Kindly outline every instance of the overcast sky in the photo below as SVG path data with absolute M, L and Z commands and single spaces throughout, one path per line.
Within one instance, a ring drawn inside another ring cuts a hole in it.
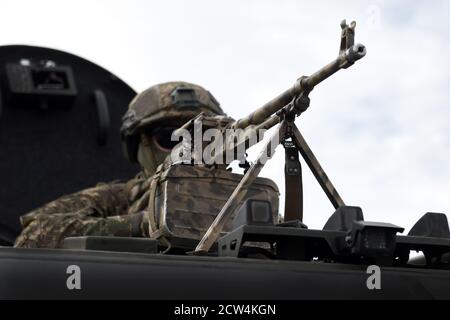
M 235 118 L 243 117 L 290 86 L 299 76 L 310 74 L 336 57 L 338 52 L 341 19 L 357 20 L 356 41 L 365 44 L 368 52 L 365 58 L 349 69 L 340 72 L 311 92 L 311 108 L 296 121 L 305 138 L 347 204 L 362 207 L 366 220 L 391 222 L 409 229 L 424 212 L 450 212 L 450 112 L 449 108 L 450 52 L 449 1 L 283 1 L 110 1 L 47 1 L 0 0 L 0 44 L 29 44 L 60 49 L 84 57 L 110 70 L 138 91 L 164 81 L 183 80 L 200 84 L 212 92 L 229 115 Z M 334 210 L 304 164 L 305 222 L 310 228 L 321 228 Z M 283 170 L 284 153 L 281 148 L 263 171 L 264 176 L 272 177 L 284 191 Z

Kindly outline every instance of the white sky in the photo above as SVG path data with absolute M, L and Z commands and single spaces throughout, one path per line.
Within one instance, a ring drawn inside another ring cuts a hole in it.
M 94 61 L 114 73 L 138 91 L 164 81 L 183 80 L 200 84 L 212 92 L 229 115 L 239 119 L 286 89 L 300 76 L 310 74 L 336 57 L 338 51 L 341 19 L 357 20 L 356 41 L 366 45 L 368 52 L 366 57 L 348 70 L 342 71 L 316 88 L 310 96 L 312 100 L 310 109 L 296 122 L 317 157 L 347 204 L 361 206 L 366 220 L 392 222 L 409 229 L 419 217 L 427 211 L 450 212 L 450 149 L 450 113 L 449 109 L 450 49 L 449 1 L 305 1 L 116 1 L 106 0 L 98 1 L 0 0 L 0 44 L 28 44 L 61 49 Z M 304 164 L 305 222 L 311 228 L 321 228 L 334 210 Z M 262 174 L 275 180 L 283 193 L 283 171 L 284 151 L 280 148 L 274 159 L 268 163 Z

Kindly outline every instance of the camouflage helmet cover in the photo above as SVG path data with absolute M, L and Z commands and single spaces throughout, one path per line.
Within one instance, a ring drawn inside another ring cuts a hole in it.
M 225 115 L 217 101 L 210 92 L 197 85 L 185 82 L 178 81 L 164 83 L 153 86 L 137 95 L 131 102 L 128 110 L 123 119 L 122 131 L 127 130 L 130 134 L 139 129 L 145 127 L 151 127 L 156 123 L 179 119 L 183 121 L 187 121 L 202 112 L 220 115 Z
M 204 111 L 206 114 L 225 115 L 219 104 L 210 92 L 198 85 L 186 82 L 178 81 L 158 84 L 151 87 L 137 95 L 131 102 L 127 111 L 122 120 L 121 134 L 124 145 L 125 154 L 128 159 L 135 162 L 137 160 L 135 156 L 138 140 L 137 136 L 143 128 L 148 129 L 160 125 L 164 126 L 175 121 L 180 125 Z

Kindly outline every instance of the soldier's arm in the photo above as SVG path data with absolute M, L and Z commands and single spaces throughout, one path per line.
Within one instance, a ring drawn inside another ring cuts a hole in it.
M 21 217 L 23 231 L 16 240 L 15 247 L 60 247 L 65 237 L 74 236 L 92 235 L 105 236 L 141 236 L 140 223 L 142 219 L 142 213 L 126 215 L 128 207 L 127 195 L 125 191 L 125 184 L 115 183 L 117 184 L 105 184 L 62 197 Z
M 50 215 L 40 215 L 35 217 L 24 229 L 15 242 L 15 247 L 29 247 L 27 248 L 37 247 L 58 248 L 62 246 L 64 238 L 74 236 L 85 236 L 89 235 L 96 236 L 123 236 L 127 237 L 138 236 L 143 236 L 144 232 L 141 226 L 143 212 L 127 215 L 120 215 L 103 218 L 92 214 L 87 208 L 74 213 L 57 213 Z
M 104 217 L 125 214 L 127 210 L 128 204 L 124 183 L 110 183 L 108 184 L 100 184 L 95 187 L 87 189 L 71 194 L 63 196 L 41 207 L 36 209 L 21 217 L 22 226 L 25 227 L 38 216 L 43 215 L 49 215 L 65 213 L 72 213 L 87 209 L 91 209 L 92 213 L 97 216 Z

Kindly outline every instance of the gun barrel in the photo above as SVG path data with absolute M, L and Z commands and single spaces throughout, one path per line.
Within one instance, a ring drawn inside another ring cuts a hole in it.
M 311 91 L 315 86 L 341 69 L 347 68 L 353 64 L 358 60 L 364 57 L 366 53 L 366 49 L 364 45 L 360 44 L 356 44 L 351 47 L 342 53 L 334 60 L 322 68 L 311 75 L 306 77 L 302 77 L 297 80 L 294 85 L 250 114 L 246 117 L 240 119 L 234 123 L 234 128 L 241 129 L 251 125 L 257 125 L 265 121 L 269 117 L 284 107 L 295 97 L 305 91 Z

